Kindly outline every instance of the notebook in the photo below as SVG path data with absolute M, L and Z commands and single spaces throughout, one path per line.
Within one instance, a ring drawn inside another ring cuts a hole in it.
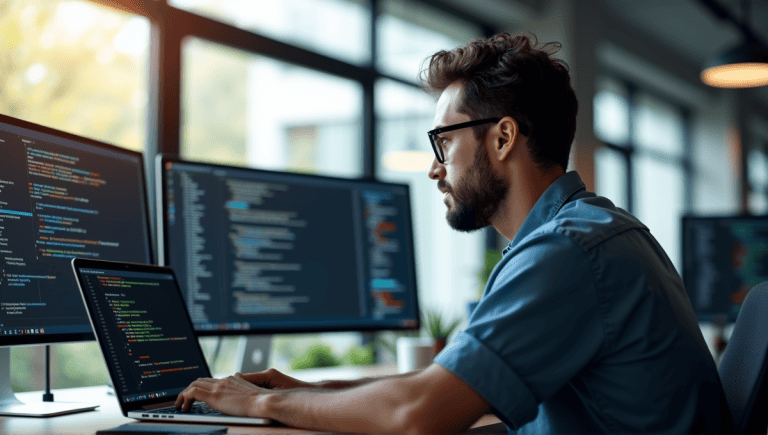
M 157 266 L 74 258 L 72 265 L 94 332 L 103 354 L 123 414 L 131 418 L 164 422 L 204 422 L 208 423 L 265 425 L 271 423 L 271 419 L 231 416 L 215 411 L 202 402 L 196 402 L 191 412 L 183 413 L 173 408 L 176 397 L 192 382 L 201 377 L 212 377 L 196 336 L 173 269 Z

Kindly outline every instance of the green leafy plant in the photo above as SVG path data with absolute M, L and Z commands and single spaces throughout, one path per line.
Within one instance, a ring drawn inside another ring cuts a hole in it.
M 346 365 L 372 365 L 376 363 L 373 343 L 368 344 L 363 346 L 359 345 L 352 345 L 347 352 L 342 358 L 342 363 Z
M 425 327 L 431 337 L 435 339 L 446 339 L 458 326 L 461 322 L 461 319 L 456 319 L 448 322 L 438 311 L 428 310 L 423 313 L 424 319 Z
M 332 367 L 341 365 L 343 363 L 334 355 L 330 346 L 322 344 L 315 344 L 308 349 L 304 354 L 291 361 L 291 370 L 298 370 L 323 367 Z

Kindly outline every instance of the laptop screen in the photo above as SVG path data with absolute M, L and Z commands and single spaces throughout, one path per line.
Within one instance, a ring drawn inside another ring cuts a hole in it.
M 151 267 L 132 267 L 124 264 L 125 270 L 95 267 L 79 267 L 75 267 L 91 320 L 119 398 L 123 403 L 152 402 L 167 396 L 170 401 L 192 382 L 200 377 L 209 377 L 210 373 L 189 319 L 174 275 L 170 269 Z M 87 266 L 92 266 L 97 262 L 89 261 Z

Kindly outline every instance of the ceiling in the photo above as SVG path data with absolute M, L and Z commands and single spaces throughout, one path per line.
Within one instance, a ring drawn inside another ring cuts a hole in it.
M 657 41 L 679 57 L 703 66 L 708 59 L 744 41 L 742 33 L 732 22 L 720 19 L 702 0 L 601 0 L 608 12 L 646 34 L 649 38 Z M 752 31 L 762 43 L 768 46 L 768 0 L 752 0 L 747 2 L 750 18 L 748 24 Z M 732 17 L 742 20 L 744 16 L 742 6 L 745 2 L 741 0 L 713 0 L 729 12 Z M 753 98 L 768 105 L 768 86 L 748 90 Z M 592 0 L 576 0 L 579 2 Z
M 693 58 L 701 63 L 711 57 L 743 41 L 741 33 L 731 22 L 720 20 L 701 0 L 602 0 L 607 10 L 648 34 L 649 38 L 654 39 L 685 56 Z M 768 44 L 768 0 L 752 0 L 749 4 L 751 28 L 761 41 Z M 730 12 L 731 16 L 742 19 L 741 0 L 715 0 Z
M 742 42 L 744 37 L 732 22 L 720 19 L 705 3 L 709 0 L 572 0 L 574 7 L 595 7 L 598 1 L 608 16 L 612 16 L 623 25 L 627 25 L 663 46 L 665 51 L 681 62 L 691 66 L 704 65 L 708 59 Z M 455 0 L 440 0 L 459 9 L 471 10 L 475 15 L 486 19 L 500 28 L 516 27 L 547 10 L 552 4 L 561 0 Z M 710 0 L 720 5 L 735 19 L 743 19 L 742 5 L 747 3 L 749 11 L 749 26 L 758 39 L 768 46 L 768 0 Z M 768 104 L 768 86 L 749 90 L 754 97 Z
M 574 7 L 594 7 L 596 2 L 601 3 L 606 11 L 648 35 L 673 51 L 693 60 L 704 62 L 710 57 L 742 41 L 742 35 L 735 25 L 719 18 L 705 4 L 706 0 L 573 0 Z M 562 0 L 485 0 L 481 2 L 474 0 L 441 0 L 441 2 L 463 10 L 469 11 L 502 29 L 530 20 L 547 9 L 550 3 Z M 750 16 L 749 25 L 753 31 L 764 44 L 768 45 L 768 0 L 747 0 Z M 711 0 L 722 6 L 734 19 L 743 19 L 742 4 L 744 0 Z

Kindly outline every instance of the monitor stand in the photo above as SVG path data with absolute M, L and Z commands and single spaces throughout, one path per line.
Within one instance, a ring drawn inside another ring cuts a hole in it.
M 271 335 L 254 335 L 250 336 L 242 336 L 239 338 L 235 362 L 235 370 L 243 374 L 263 371 L 268 369 L 272 337 Z
M 30 417 L 48 417 L 79 412 L 92 410 L 99 406 L 91 404 L 68 402 L 36 402 L 29 404 L 21 402 L 15 395 L 13 391 L 11 381 L 10 358 L 10 348 L 0 348 L 0 415 L 5 416 Z

